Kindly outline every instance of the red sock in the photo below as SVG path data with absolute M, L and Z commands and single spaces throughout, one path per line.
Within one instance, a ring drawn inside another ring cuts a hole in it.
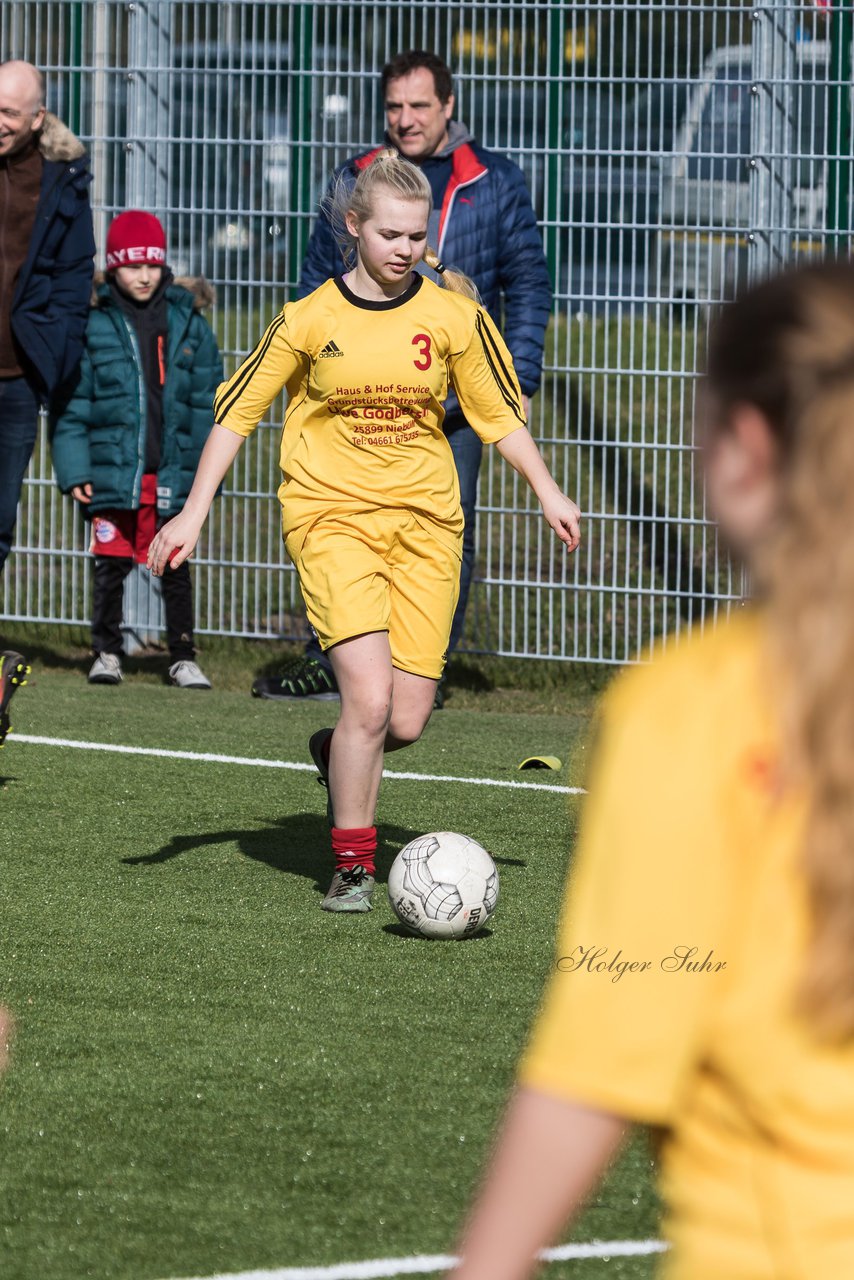
M 377 846 L 376 827 L 344 829 L 333 827 L 331 831 L 333 853 L 337 870 L 351 869 L 357 865 L 362 865 L 367 873 L 373 876 L 375 872 L 375 855 Z

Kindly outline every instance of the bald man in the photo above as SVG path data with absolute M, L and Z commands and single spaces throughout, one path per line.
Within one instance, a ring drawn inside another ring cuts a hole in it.
M 68 128 L 45 108 L 43 78 L 37 68 L 21 60 L 0 63 L 0 574 L 9 554 L 22 484 L 35 442 L 39 406 L 57 403 L 75 373 L 81 356 L 93 271 L 94 240 L 88 190 L 91 179 L 84 147 Z
M 68 128 L 45 109 L 43 78 L 37 68 L 21 60 L 0 63 L 0 576 L 10 551 L 22 484 L 35 445 L 39 405 L 58 405 L 74 377 L 81 357 L 93 273 L 94 239 L 88 190 L 91 179 L 84 147 Z M 9 730 L 9 701 L 30 670 L 22 654 L 4 647 L 0 639 L 0 748 Z

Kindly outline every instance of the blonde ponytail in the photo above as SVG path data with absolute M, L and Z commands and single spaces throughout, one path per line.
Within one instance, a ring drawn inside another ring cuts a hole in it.
M 458 293 L 481 304 L 481 299 L 478 289 L 470 278 L 458 270 L 445 267 L 432 247 L 428 246 L 424 255 L 424 260 L 426 264 L 440 275 L 444 287 L 453 292 Z
M 811 800 L 802 864 L 811 901 L 811 941 L 799 994 L 799 1006 L 817 1029 L 831 1038 L 854 1036 L 854 689 L 854 521 L 850 516 L 854 479 L 854 372 L 852 368 L 841 378 L 827 371 L 809 393 L 809 401 L 792 421 L 794 435 L 792 460 L 776 528 L 762 549 L 755 569 L 765 597 L 775 651 L 788 680 L 781 703 L 783 739 L 791 743 L 790 765 L 795 781 L 804 781 Z
M 751 565 L 769 624 L 773 656 L 783 678 L 778 690 L 782 782 L 802 788 L 809 804 L 800 863 L 810 904 L 810 938 L 796 1001 L 798 1009 L 819 1035 L 837 1041 L 854 1039 L 854 611 L 854 522 L 851 515 L 854 468 L 854 269 L 849 264 L 829 263 L 781 275 L 751 291 L 723 312 L 710 345 L 707 383 L 713 415 L 709 434 L 727 430 L 728 415 L 741 403 L 760 408 L 778 444 L 779 506 L 772 528 L 754 554 Z

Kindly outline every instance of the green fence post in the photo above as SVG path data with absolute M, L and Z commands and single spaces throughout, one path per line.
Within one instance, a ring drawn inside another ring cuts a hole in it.
M 563 76 L 565 57 L 565 0 L 551 0 L 548 24 L 548 45 L 549 103 L 547 137 L 548 154 L 547 171 L 548 176 L 545 208 L 546 230 L 546 254 L 553 287 L 557 286 L 560 213 L 563 205 L 561 152 L 563 129 Z
M 81 73 L 83 41 L 82 35 L 83 27 L 82 13 L 83 5 L 80 1 L 71 4 L 69 64 L 72 69 L 69 79 L 68 126 L 75 135 L 79 136 L 82 131 Z
M 852 86 L 852 36 L 854 29 L 852 18 L 853 0 L 835 0 L 831 14 L 830 44 L 831 48 L 830 67 L 828 170 L 826 214 L 827 248 L 829 256 L 848 257 L 851 230 L 852 168 L 851 92 Z
M 298 70 L 294 78 L 292 99 L 291 146 L 292 160 L 290 178 L 291 197 L 288 224 L 288 282 L 295 287 L 307 244 L 312 191 L 312 75 L 311 71 L 313 45 L 312 4 L 298 4 L 294 10 L 291 37 L 292 47 L 296 55 L 295 64 Z

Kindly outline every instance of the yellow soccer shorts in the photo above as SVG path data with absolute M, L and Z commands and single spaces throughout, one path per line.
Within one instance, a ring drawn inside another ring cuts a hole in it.
M 391 509 L 320 520 L 308 529 L 292 530 L 286 538 L 286 548 L 297 570 L 308 616 L 324 650 L 354 636 L 377 631 L 388 632 L 393 665 L 406 672 L 433 679 L 441 678 L 453 616 L 459 593 L 461 538 L 405 510 Z

